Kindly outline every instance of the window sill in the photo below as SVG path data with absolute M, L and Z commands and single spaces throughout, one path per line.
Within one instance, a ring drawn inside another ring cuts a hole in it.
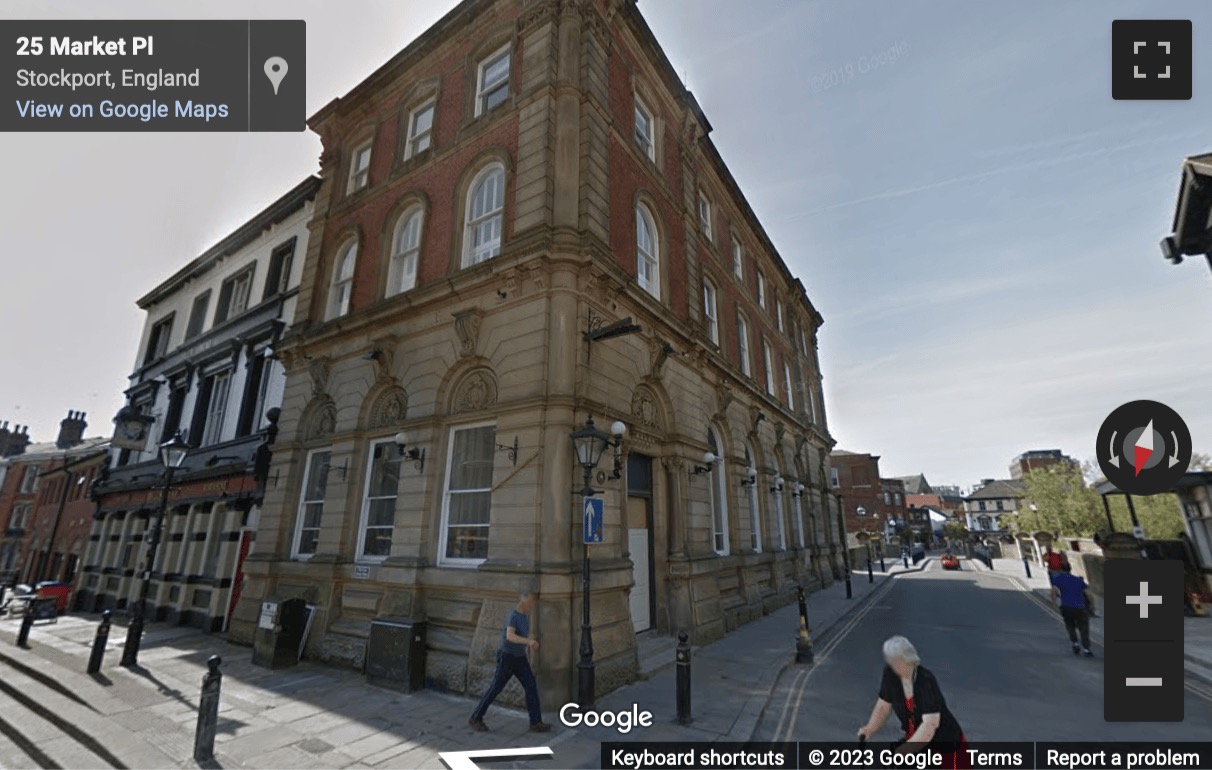
M 477 569 L 488 560 L 486 559 L 439 559 L 437 566 L 441 568 L 468 569 Z
M 426 165 L 433 160 L 435 153 L 433 143 L 425 149 L 412 155 L 401 159 L 391 173 L 388 181 L 395 181 L 402 177 L 407 175 Z

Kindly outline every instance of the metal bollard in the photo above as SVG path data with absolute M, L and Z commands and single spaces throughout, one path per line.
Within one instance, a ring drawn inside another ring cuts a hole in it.
M 28 640 L 34 619 L 33 602 L 30 602 L 26 607 L 21 623 L 16 641 L 17 646 L 24 649 L 28 649 Z
M 99 673 L 102 663 L 107 644 L 108 637 L 111 625 L 111 611 L 107 609 L 102 614 L 102 619 L 96 631 L 93 646 L 87 668 L 87 673 L 92 674 Z
M 846 599 L 852 599 L 853 595 L 852 591 L 851 574 L 848 564 L 845 570 L 845 579 Z
M 1026 575 L 1027 578 L 1031 578 L 1031 571 L 1028 558 L 1024 555 L 1023 562 L 1024 566 Z
M 909 566 L 909 558 L 907 552 L 903 552 L 903 563 L 906 570 Z
M 805 592 L 802 587 L 798 587 L 797 596 L 799 607 L 799 629 L 796 644 L 796 663 L 813 663 L 814 656 L 808 621 Z
M 867 568 L 869 583 L 873 583 L 873 568 L 872 563 L 870 558 L 868 558 L 867 563 Z
M 676 649 L 676 697 L 677 721 L 679 725 L 688 725 L 692 722 L 691 711 L 691 655 L 687 632 L 679 630 L 678 637 L 679 642 Z
M 220 656 L 214 655 L 207 660 L 208 672 L 203 676 L 198 718 L 195 737 L 194 758 L 198 763 L 212 760 L 217 723 L 222 675 L 219 669 L 221 662 Z

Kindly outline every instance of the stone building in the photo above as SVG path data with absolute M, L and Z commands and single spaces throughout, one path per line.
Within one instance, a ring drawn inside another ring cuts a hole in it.
M 240 591 L 240 564 L 252 547 L 269 465 L 269 448 L 276 434 L 275 421 L 286 378 L 273 348 L 294 313 L 314 196 L 321 180 L 309 177 L 140 299 L 137 304 L 147 315 L 125 406 L 114 419 L 113 460 L 92 487 L 97 510 L 76 606 L 88 609 L 125 608 L 136 602 L 149 552 L 147 535 L 162 506 L 166 472 L 158 447 L 179 431 L 193 448 L 173 477 L 149 595 L 148 618 L 218 631 L 224 628 Z
M 605 501 L 604 542 L 591 547 L 592 617 L 599 694 L 635 678 L 637 633 L 686 631 L 704 643 L 793 599 L 797 582 L 811 588 L 831 578 L 841 559 L 824 462 L 833 441 L 826 429 L 817 356 L 819 315 L 761 227 L 709 137 L 710 125 L 664 55 L 632 0 L 466 0 L 346 95 L 329 103 L 308 122 L 322 139 L 321 176 L 297 315 L 277 348 L 287 371 L 285 399 L 262 516 L 230 634 L 250 641 L 262 600 L 302 596 L 317 608 L 306 654 L 335 664 L 362 667 L 372 620 L 385 615 L 427 620 L 427 676 L 432 686 L 470 693 L 485 687 L 505 612 L 523 588 L 540 589 L 535 628 L 544 645 L 534 664 L 547 702 L 564 702 L 572 692 L 582 603 L 582 474 L 569 436 L 591 416 L 602 429 L 619 419 L 627 426 L 614 479 L 609 454 L 591 479 Z

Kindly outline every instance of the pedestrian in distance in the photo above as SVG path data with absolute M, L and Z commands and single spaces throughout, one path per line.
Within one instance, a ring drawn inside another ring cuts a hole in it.
M 496 655 L 497 666 L 493 680 L 469 720 L 469 725 L 474 731 L 484 732 L 489 730 L 483 719 L 489 707 L 506 686 L 511 678 L 516 677 L 524 690 L 531 731 L 540 733 L 551 731 L 551 725 L 543 722 L 537 685 L 529 660 L 529 653 L 539 651 L 539 641 L 530 636 L 530 614 L 535 605 L 537 596 L 534 592 L 522 592 L 515 608 L 511 610 L 505 621 Z
M 959 723 L 947 706 L 936 678 L 932 672 L 921 664 L 919 655 L 910 641 L 902 636 L 894 636 L 885 641 L 883 648 L 885 665 L 878 697 L 867 723 L 857 729 L 858 738 L 865 741 L 878 732 L 891 714 L 895 713 L 901 723 L 903 738 L 898 743 L 898 750 L 907 753 L 929 749 L 942 755 L 941 768 L 971 768 L 966 738 Z
M 1071 564 L 1065 563 L 1057 574 L 1051 578 L 1053 599 L 1059 599 L 1061 615 L 1075 655 L 1083 654 L 1087 657 L 1094 657 L 1090 647 L 1089 620 L 1092 609 L 1092 604 L 1087 593 L 1089 586 L 1082 578 L 1071 574 Z
M 1047 545 L 1044 557 L 1044 561 L 1050 579 L 1061 573 L 1063 568 L 1067 562 L 1062 554 L 1054 551 L 1050 545 Z

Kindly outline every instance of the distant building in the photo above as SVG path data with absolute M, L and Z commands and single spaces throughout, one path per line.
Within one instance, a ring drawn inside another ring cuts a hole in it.
M 0 584 L 35 583 L 44 580 L 72 582 L 75 578 L 87 544 L 95 506 L 89 498 L 89 487 L 105 465 L 107 438 L 85 439 L 83 435 L 87 425 L 84 413 L 72 411 L 61 423 L 59 435 L 55 442 L 30 444 L 25 429 L 9 433 L 13 454 L 3 460 L 3 477 L 0 486 Z
M 882 515 L 884 511 L 883 492 L 879 470 L 879 456 L 842 450 L 833 450 L 828 457 L 830 485 L 841 501 L 846 532 L 852 535 L 859 532 L 882 531 Z
M 899 534 L 909 524 L 908 507 L 906 499 L 906 490 L 904 482 L 898 478 L 880 478 L 882 496 L 881 525 L 883 533 L 886 538 Z
M 1005 480 L 983 479 L 980 485 L 964 498 L 966 517 L 966 524 L 971 534 L 976 536 L 1001 534 L 1007 531 L 1006 516 L 1012 516 L 1018 512 L 1021 501 L 1025 494 L 1025 484 L 1019 480 Z
M 1027 472 L 1063 464 L 1075 469 L 1080 469 L 1080 464 L 1076 460 L 1063 454 L 1060 449 L 1032 450 L 1025 452 L 1014 458 L 1009 467 L 1012 480 L 1021 480 Z
M 923 474 L 910 476 L 893 477 L 903 483 L 905 494 L 909 496 L 926 495 L 930 495 L 934 494 L 934 490 L 928 482 Z

